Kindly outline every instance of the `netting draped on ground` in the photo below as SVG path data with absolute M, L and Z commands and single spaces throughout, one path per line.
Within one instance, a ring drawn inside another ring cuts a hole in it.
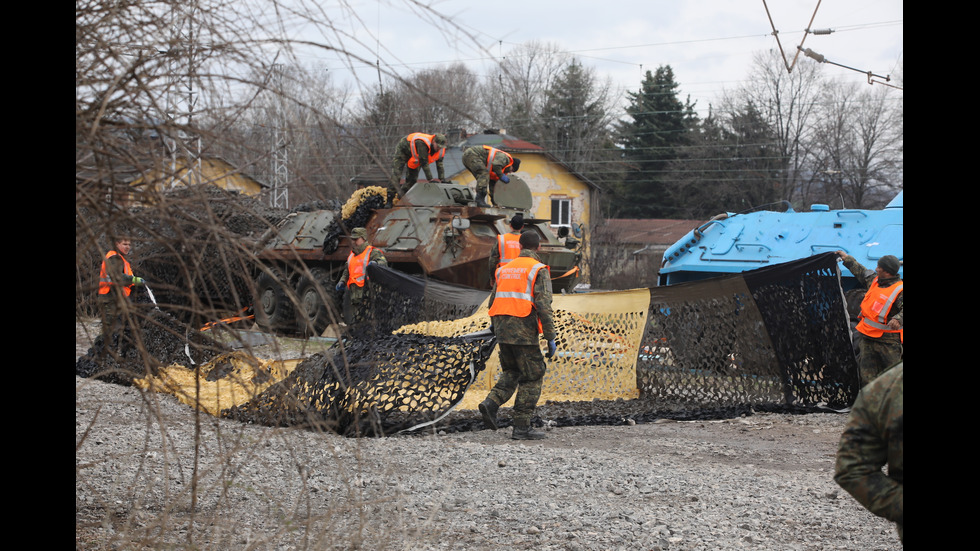
M 725 408 L 848 407 L 860 387 L 836 258 L 830 253 L 755 271 L 670 287 L 557 295 L 553 301 L 559 353 L 549 361 L 538 413 L 568 424 L 654 418 L 661 414 L 696 416 L 698 412 Z M 293 370 L 264 369 L 262 389 L 235 404 L 221 406 L 220 415 L 245 421 L 286 425 L 323 424 L 345 434 L 389 434 L 394 431 L 450 422 L 469 426 L 479 415 L 472 411 L 500 374 L 492 335 L 488 335 L 487 292 L 447 285 L 387 269 L 370 271 L 376 290 L 369 315 L 383 331 L 353 332 L 329 350 L 306 359 Z M 280 380 L 265 384 L 276 373 L 282 374 Z

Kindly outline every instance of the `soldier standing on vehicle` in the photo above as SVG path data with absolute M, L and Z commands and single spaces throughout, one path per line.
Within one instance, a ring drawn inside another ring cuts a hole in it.
M 520 235 L 521 255 L 497 270 L 495 283 L 489 299 L 491 327 L 497 338 L 501 372 L 499 380 L 479 407 L 486 428 L 497 430 L 497 410 L 516 393 L 513 411 L 513 439 L 532 440 L 545 438 L 544 432 L 531 430 L 530 423 L 541 393 L 542 380 L 547 368 L 539 344 L 539 335 L 543 335 L 548 345 L 548 359 L 556 353 L 556 335 L 552 307 L 552 288 L 548 267 L 541 263 L 537 253 L 540 243 L 539 235 L 531 230 Z
M 372 263 L 382 266 L 388 266 L 387 260 L 382 250 L 370 245 L 366 228 L 359 227 L 352 230 L 350 236 L 353 241 L 351 250 L 344 269 L 336 285 L 336 291 L 347 291 L 351 309 L 349 318 L 352 325 L 368 320 L 370 291 L 370 283 L 367 273 L 368 265 Z
M 478 206 L 483 207 L 490 206 L 486 201 L 488 190 L 491 201 L 493 201 L 495 185 L 498 180 L 506 184 L 510 182 L 509 174 L 519 170 L 521 159 L 512 156 L 504 151 L 487 145 L 470 147 L 464 150 L 462 160 L 464 165 L 476 180 L 476 201 Z
M 124 325 L 123 317 L 126 313 L 133 288 L 144 284 L 144 280 L 133 275 L 132 268 L 126 257 L 132 249 L 131 240 L 127 237 L 120 237 L 115 240 L 113 249 L 107 252 L 101 265 L 99 278 L 98 299 L 102 324 L 101 331 L 105 347 L 114 349 L 120 345 L 118 339 Z
M 419 170 L 423 171 L 427 180 L 431 182 L 439 182 L 445 180 L 444 161 L 447 137 L 442 133 L 428 134 L 417 132 L 402 138 L 396 145 L 393 163 L 393 182 L 389 187 L 388 200 L 392 201 L 396 195 L 400 199 L 417 182 Z M 433 163 L 436 165 L 437 179 L 433 179 L 429 165 Z M 405 173 L 405 185 L 401 187 L 400 183 L 403 173 Z
M 860 334 L 858 342 L 858 361 L 862 385 L 866 385 L 885 370 L 902 360 L 903 352 L 903 305 L 904 301 L 903 282 L 898 273 L 901 265 L 899 259 L 893 255 L 886 255 L 880 258 L 874 271 L 868 270 L 855 259 L 843 251 L 836 252 L 847 269 L 852 273 L 860 286 L 867 290 L 861 305 L 861 311 L 856 329 Z
M 517 213 L 511 219 L 509 223 L 511 230 L 510 232 L 498 235 L 497 242 L 492 248 L 489 261 L 490 273 L 490 282 L 493 283 L 493 275 L 498 268 L 518 257 L 521 251 L 519 240 L 524 224 L 523 214 Z

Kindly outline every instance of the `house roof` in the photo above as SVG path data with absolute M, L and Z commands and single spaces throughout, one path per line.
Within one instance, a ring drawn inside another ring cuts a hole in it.
M 603 225 L 599 226 L 594 230 L 600 235 L 614 236 L 617 242 L 628 243 L 649 246 L 670 246 L 682 238 L 689 232 L 702 224 L 700 220 L 643 219 L 606 219 Z

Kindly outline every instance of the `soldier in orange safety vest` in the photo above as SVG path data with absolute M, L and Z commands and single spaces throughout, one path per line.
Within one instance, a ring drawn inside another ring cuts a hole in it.
M 843 251 L 836 252 L 847 269 L 852 273 L 859 284 L 866 292 L 861 304 L 861 311 L 856 329 L 860 335 L 858 342 L 858 360 L 862 386 L 869 383 L 884 371 L 903 360 L 903 311 L 904 301 L 903 282 L 898 273 L 902 263 L 895 255 L 885 255 L 880 258 L 874 271 L 868 270 L 855 259 Z
M 520 159 L 515 157 L 504 151 L 487 145 L 470 147 L 463 151 L 462 162 L 476 180 L 476 193 L 475 200 L 478 207 L 488 207 L 487 199 L 488 191 L 490 200 L 494 202 L 494 192 L 497 180 L 506 184 L 511 180 L 508 175 L 518 171 L 521 163 Z
M 431 182 L 440 182 L 445 180 L 444 160 L 447 143 L 447 137 L 442 133 L 428 134 L 417 132 L 402 138 L 396 146 L 393 162 L 393 181 L 389 187 L 388 200 L 393 201 L 396 195 L 399 199 L 405 195 L 417 181 L 420 168 L 424 172 L 426 179 Z M 435 164 L 437 172 L 437 178 L 433 180 L 429 164 Z M 400 183 L 404 172 L 405 183 L 403 187 Z
M 524 224 L 523 214 L 517 213 L 511 218 L 510 222 L 511 232 L 498 235 L 496 244 L 492 248 L 489 261 L 490 273 L 490 282 L 493 283 L 493 275 L 498 268 L 518 257 L 521 251 L 519 240 Z
M 350 311 L 347 317 L 350 324 L 368 320 L 368 300 L 370 288 L 368 274 L 368 265 L 372 263 L 382 266 L 388 266 L 387 261 L 383 251 L 370 245 L 366 228 L 359 227 L 352 230 L 350 236 L 353 241 L 346 265 L 336 285 L 336 291 L 346 290 L 350 305 Z
M 541 383 L 547 367 L 539 343 L 541 336 L 547 343 L 549 359 L 555 355 L 557 348 L 552 306 L 552 288 L 548 267 L 540 262 L 537 252 L 540 245 L 540 237 L 535 231 L 526 231 L 520 235 L 521 255 L 497 270 L 493 289 L 489 298 L 491 327 L 497 339 L 501 374 L 496 384 L 479 407 L 485 426 L 494 430 L 498 429 L 497 410 L 516 393 L 513 410 L 513 427 L 512 438 L 522 440 L 545 438 L 543 432 L 531 429 L 530 425 L 541 391 Z
M 144 279 L 134 276 L 130 263 L 125 257 L 131 252 L 131 239 L 122 237 L 115 240 L 113 249 L 107 252 L 101 265 L 99 278 L 98 299 L 102 324 L 103 345 L 115 348 L 119 343 L 115 342 L 123 325 L 123 318 L 128 301 L 134 287 L 144 284 Z

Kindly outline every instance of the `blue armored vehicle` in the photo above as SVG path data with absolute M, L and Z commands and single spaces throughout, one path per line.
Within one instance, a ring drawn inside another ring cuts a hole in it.
M 759 211 L 742 214 L 721 214 L 702 224 L 666 250 L 659 273 L 659 285 L 669 285 L 746 271 L 823 253 L 843 250 L 872 270 L 881 256 L 892 254 L 903 260 L 903 191 L 899 194 L 882 210 L 848 209 L 832 210 L 826 205 L 815 204 L 806 212 L 796 212 L 790 206 L 785 212 Z M 842 286 L 845 291 L 855 287 L 854 277 L 845 268 L 842 272 Z

